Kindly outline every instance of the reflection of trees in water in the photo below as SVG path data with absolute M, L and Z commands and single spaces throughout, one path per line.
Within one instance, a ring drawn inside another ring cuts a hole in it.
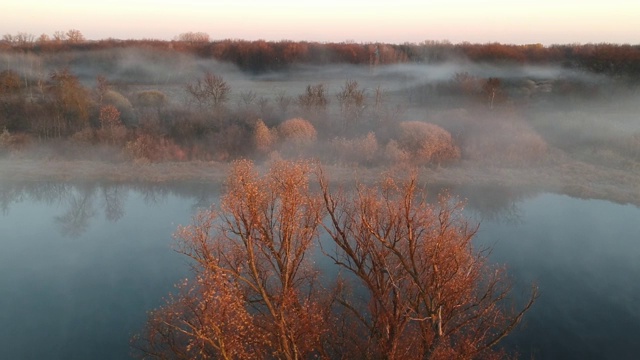
M 218 200 L 220 191 L 220 184 L 208 183 L 201 183 L 181 182 L 183 183 L 161 184 L 137 184 L 129 187 L 142 194 L 145 204 L 150 205 L 159 205 L 165 202 L 169 195 L 173 195 L 182 198 L 193 198 L 194 202 L 191 207 L 194 212 L 203 208 L 209 209 L 213 203 Z
M 7 215 L 12 204 L 19 203 L 27 200 L 37 202 L 41 202 L 49 205 L 62 203 L 67 197 L 72 189 L 71 185 L 63 183 L 41 182 L 0 182 L 0 205 L 3 215 Z
M 73 237 L 78 237 L 88 230 L 90 221 L 97 213 L 97 212 L 94 208 L 93 200 L 94 202 L 95 187 L 83 187 L 72 192 L 68 198 L 69 207 L 67 211 L 62 215 L 55 217 L 55 221 L 61 226 L 61 231 L 63 235 Z
M 455 188 L 452 192 L 466 200 L 468 209 L 475 213 L 481 220 L 487 220 L 496 222 L 513 223 L 517 224 L 522 222 L 522 212 L 518 204 L 528 198 L 535 196 L 538 192 L 528 189 L 519 189 L 495 185 L 486 185 L 484 186 L 471 186 Z
M 130 191 L 135 191 L 141 194 L 145 204 L 155 206 L 164 203 L 170 195 L 193 199 L 192 209 L 209 208 L 218 198 L 220 184 L 202 183 L 148 184 L 140 183 L 133 184 L 121 183 L 86 183 L 78 184 L 70 183 L 38 181 L 40 182 L 0 182 L 0 207 L 3 215 L 7 215 L 10 211 L 12 205 L 26 201 L 63 206 L 67 210 L 61 215 L 55 216 L 55 220 L 60 226 L 61 232 L 67 236 L 78 237 L 88 230 L 92 219 L 102 208 L 106 220 L 110 222 L 116 222 L 125 216 L 125 205 Z
M 140 192 L 143 196 L 144 204 L 151 205 L 159 205 L 163 203 L 171 192 L 170 189 L 165 186 L 158 184 L 145 184 L 141 186 L 136 186 L 136 190 Z
M 108 221 L 116 222 L 124 216 L 124 204 L 127 198 L 128 191 L 126 187 L 120 184 L 113 185 L 101 186 L 101 192 L 104 202 L 104 206 L 105 216 Z
M 15 184 L 0 184 L 0 207 L 2 210 L 3 215 L 8 215 L 10 206 L 13 203 L 18 203 L 23 201 L 24 197 L 24 192 Z
M 210 209 L 213 204 L 219 199 L 219 191 L 212 191 L 211 186 L 207 186 L 194 189 L 194 202 L 191 207 L 194 213 L 202 209 Z

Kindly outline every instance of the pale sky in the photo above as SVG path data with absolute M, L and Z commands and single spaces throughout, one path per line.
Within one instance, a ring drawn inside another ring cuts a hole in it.
M 0 6 L 0 35 L 24 32 L 38 36 L 43 33 L 50 35 L 57 30 L 79 29 L 88 39 L 136 39 L 149 38 L 169 40 L 181 33 L 192 31 L 209 33 L 211 39 L 281 40 L 333 42 L 351 41 L 360 42 L 417 43 L 427 40 L 448 40 L 452 42 L 495 42 L 521 44 L 540 43 L 544 44 L 604 42 L 640 44 L 640 0 L 569 0 L 506 1 L 498 0 L 422 0 L 345 0 L 295 1 L 221 0 L 217 1 L 191 0 L 178 1 L 148 0 L 103 0 L 98 2 L 59 0 L 55 1 L 17 0 L 4 0 Z

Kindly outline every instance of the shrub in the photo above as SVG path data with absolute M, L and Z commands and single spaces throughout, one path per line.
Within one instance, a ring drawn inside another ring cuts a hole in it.
M 88 144 L 94 144 L 96 140 L 96 132 L 90 127 L 86 127 L 74 133 L 71 137 L 72 141 L 85 145 Z
M 331 141 L 330 145 L 336 160 L 342 162 L 363 164 L 364 165 L 372 165 L 375 161 L 379 146 L 376 138 L 374 132 L 370 132 L 366 135 L 355 139 L 337 138 Z
M 452 161 L 460 158 L 460 150 L 454 143 L 450 133 L 444 129 L 437 125 L 429 123 L 417 121 L 408 121 L 400 123 L 400 131 L 398 141 L 399 148 L 405 151 L 409 154 L 411 161 L 417 164 L 424 164 L 435 163 L 440 164 Z
M 115 107 L 120 113 L 120 118 L 124 123 L 128 124 L 132 124 L 134 117 L 133 107 L 131 103 L 125 96 L 118 92 L 111 90 L 107 90 L 102 99 L 103 106 L 106 105 L 111 105 Z
M 383 156 L 385 161 L 392 164 L 405 163 L 410 160 L 410 156 L 408 152 L 400 148 L 396 140 L 390 140 L 385 147 L 384 154 Z
M 304 94 L 298 97 L 298 104 L 303 110 L 307 112 L 316 113 L 325 110 L 329 102 L 326 95 L 326 90 L 324 84 L 318 84 L 316 85 L 308 85 Z
M 15 71 L 11 70 L 4 70 L 0 72 L 0 94 L 10 94 L 14 93 L 19 90 L 21 83 L 19 75 Z
M 278 128 L 278 134 L 286 141 L 291 142 L 297 145 L 303 145 L 315 142 L 317 135 L 316 129 L 314 127 L 310 122 L 301 118 L 294 118 L 284 121 Z
M 128 142 L 125 147 L 125 152 L 131 157 L 136 160 L 146 162 L 153 162 L 169 160 L 186 160 L 186 153 L 177 145 L 172 140 L 147 134 L 139 134 L 136 139 Z
M 256 123 L 253 134 L 255 146 L 257 151 L 263 154 L 268 153 L 271 149 L 275 142 L 276 138 L 276 133 L 268 128 L 260 118 Z
M 100 113 L 99 118 L 102 129 L 110 128 L 121 125 L 120 116 L 120 112 L 115 106 L 111 105 L 105 105 L 100 108 Z
M 13 151 L 20 150 L 24 148 L 28 145 L 30 141 L 30 137 L 25 134 L 11 134 L 5 127 L 0 135 L 0 151 L 4 150 L 9 151 Z
M 136 107 L 140 107 L 161 108 L 165 106 L 168 102 L 168 98 L 163 92 L 156 90 L 147 90 L 136 93 L 134 101 Z

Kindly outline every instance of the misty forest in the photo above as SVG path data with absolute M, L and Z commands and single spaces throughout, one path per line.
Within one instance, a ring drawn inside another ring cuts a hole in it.
M 640 45 L 597 44 L 539 45 L 472 44 L 429 41 L 407 44 L 213 40 L 205 33 L 184 32 L 172 40 L 86 40 L 79 30 L 44 35 L 6 34 L 0 41 L 0 230 L 8 251 L 0 256 L 0 289 L 9 289 L 0 309 L 0 358 L 299 359 L 372 359 L 633 358 L 640 350 L 633 340 L 640 328 L 638 275 L 640 190 Z

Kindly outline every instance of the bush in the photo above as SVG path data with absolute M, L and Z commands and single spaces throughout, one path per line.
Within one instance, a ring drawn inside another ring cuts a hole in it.
M 130 157 L 137 161 L 150 162 L 178 160 L 185 160 L 186 156 L 185 152 L 171 140 L 163 137 L 158 137 L 147 134 L 139 134 L 135 140 L 130 141 L 126 143 L 125 151 Z
M 15 71 L 9 70 L 4 70 L 0 72 L 0 94 L 12 94 L 18 91 L 20 88 L 21 81 L 19 75 Z
M 126 124 L 132 125 L 134 117 L 133 107 L 131 103 L 125 96 L 118 92 L 111 90 L 107 90 L 102 99 L 102 105 L 111 105 L 115 107 L 120 113 L 120 119 Z
M 0 135 L 0 151 L 4 150 L 7 151 L 13 151 L 20 150 L 26 147 L 30 142 L 30 137 L 25 134 L 12 134 L 5 128 Z
M 284 121 L 278 128 L 278 134 L 286 141 L 291 142 L 297 145 L 303 145 L 315 142 L 317 135 L 316 129 L 314 127 L 310 122 L 301 118 L 294 118 Z
M 163 92 L 156 90 L 149 90 L 136 93 L 134 102 L 136 107 L 155 108 L 161 108 L 165 106 L 168 102 L 168 98 Z
M 80 144 L 87 145 L 91 145 L 95 143 L 96 141 L 96 132 L 90 127 L 86 127 L 74 133 L 71 137 L 72 141 L 73 141 Z
M 276 140 L 276 133 L 267 127 L 262 120 L 257 120 L 254 130 L 254 141 L 256 149 L 259 153 L 265 154 L 269 152 L 274 144 Z
M 337 161 L 349 163 L 354 163 L 366 165 L 373 165 L 375 161 L 379 146 L 376 138 L 373 132 L 370 132 L 366 135 L 355 139 L 337 138 L 331 141 L 330 145 L 335 158 Z
M 396 140 L 390 140 L 385 147 L 384 154 L 384 160 L 389 163 L 394 164 L 405 163 L 410 160 L 410 156 L 408 152 L 400 148 Z
M 409 155 L 411 161 L 417 164 L 424 164 L 437 163 L 438 165 L 455 160 L 460 159 L 460 150 L 454 143 L 451 134 L 440 126 L 429 123 L 417 121 L 408 121 L 400 123 L 400 131 L 398 139 L 398 144 L 400 149 L 406 151 Z

